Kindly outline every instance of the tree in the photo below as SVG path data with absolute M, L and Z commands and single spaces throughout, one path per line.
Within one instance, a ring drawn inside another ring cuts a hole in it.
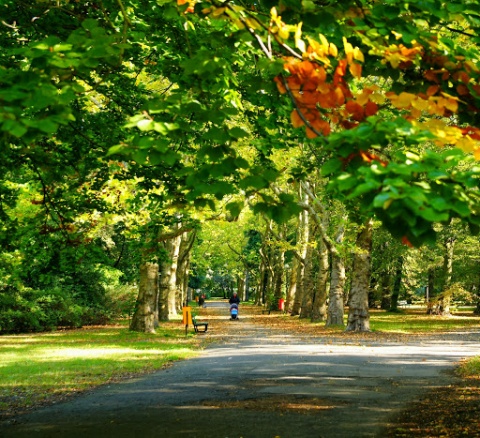
M 458 218 L 475 230 L 480 223 L 477 167 L 480 133 L 477 122 L 480 94 L 478 59 L 478 22 L 475 9 L 456 0 L 447 4 L 432 0 L 421 3 L 348 1 L 340 3 L 291 1 L 277 6 L 271 2 L 162 1 L 132 0 L 73 2 L 52 0 L 43 2 L 18 2 L 2 5 L 1 99 L 5 103 L 0 114 L 0 130 L 3 135 L 1 179 L 25 156 L 38 168 L 50 151 L 58 150 L 57 171 L 52 174 L 56 206 L 67 200 L 61 220 L 75 203 L 73 184 L 65 193 L 58 182 L 68 167 L 61 154 L 85 158 L 86 179 L 95 177 L 94 191 L 110 178 L 112 162 L 128 162 L 128 178 L 140 177 L 151 198 L 149 209 L 157 201 L 156 218 L 170 208 L 183 215 L 189 208 L 216 209 L 216 203 L 240 192 L 247 198 L 254 211 L 283 224 L 300 213 L 299 199 L 287 190 L 271 192 L 279 181 L 304 182 L 319 172 L 328 180 L 327 191 L 346 205 L 350 219 L 362 227 L 374 218 L 408 246 L 433 242 L 437 235 L 435 224 Z M 280 168 L 274 158 L 279 151 L 298 150 L 296 161 Z M 237 217 L 244 203 L 233 197 L 225 206 L 231 217 Z M 94 136 L 90 132 L 96 113 L 106 117 Z M 2 192 L 11 205 L 15 204 L 15 193 L 4 182 Z M 68 140 L 69 129 L 85 142 Z M 360 330 L 367 327 L 360 320 L 351 323 Z M 155 232 L 141 237 L 154 242 Z M 248 138 L 249 150 L 238 147 Z M 101 159 L 109 148 L 109 159 Z M 159 261 L 142 259 L 141 264 Z

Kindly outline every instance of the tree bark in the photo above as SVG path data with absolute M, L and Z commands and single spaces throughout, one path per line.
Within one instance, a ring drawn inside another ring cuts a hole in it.
M 370 331 L 368 305 L 368 292 L 370 280 L 370 275 L 372 236 L 372 221 L 371 219 L 366 222 L 363 228 L 357 236 L 356 245 L 357 249 L 354 256 L 352 275 L 352 282 L 348 305 L 349 305 L 349 311 L 346 331 L 362 331 L 360 332 Z
M 158 298 L 158 264 L 154 263 L 143 263 L 140 267 L 140 273 L 139 290 L 136 307 L 130 326 L 130 330 L 147 333 L 155 333 L 155 314 L 156 302 Z
M 312 255 L 313 253 L 313 249 L 311 245 L 308 245 L 306 254 L 304 258 L 305 262 L 304 263 L 305 266 L 302 285 L 303 293 L 301 308 L 300 313 L 300 318 L 311 318 L 312 314 L 312 309 L 314 290 L 315 286 L 314 284 L 313 259 Z
M 184 303 L 188 302 L 188 283 L 190 264 L 191 249 L 195 240 L 196 234 L 195 232 L 190 233 L 186 232 L 182 234 L 182 236 L 178 260 L 177 279 L 177 302 L 178 310 L 181 311 L 181 308 Z
M 177 315 L 177 276 L 178 262 L 181 240 L 181 234 L 163 242 L 166 254 L 165 260 L 160 263 L 159 303 L 159 320 L 166 321 Z
M 399 256 L 397 260 L 397 265 L 395 273 L 393 288 L 390 305 L 390 311 L 396 311 L 398 307 L 398 298 L 399 298 L 402 279 L 403 273 L 403 257 Z
M 335 253 L 332 258 L 332 269 L 329 296 L 329 303 L 328 307 L 326 327 L 333 326 L 344 326 L 344 291 L 346 275 L 345 272 L 345 267 L 343 258 L 337 253 Z
M 292 309 L 294 297 L 295 297 L 297 286 L 297 282 L 298 266 L 300 263 L 297 258 L 293 258 L 292 265 L 290 272 L 287 292 L 286 297 L 285 309 L 287 313 L 290 313 Z
M 443 293 L 443 297 L 439 300 L 439 304 L 438 313 L 441 315 L 451 315 L 450 306 L 452 297 L 451 293 L 447 292 L 450 287 L 452 282 L 454 249 L 455 243 L 455 237 L 449 236 L 445 239 L 444 244 L 445 250 L 443 268 L 444 272 Z
M 318 257 L 318 270 L 315 285 L 315 292 L 312 305 L 311 321 L 325 321 L 327 318 L 327 307 L 326 303 L 327 299 L 327 288 L 330 264 L 329 263 L 329 252 L 322 240 L 319 244 L 319 250 L 317 251 Z
M 336 245 L 340 245 L 343 241 L 345 232 L 344 222 L 346 219 L 346 215 L 343 215 L 342 219 L 337 229 L 334 244 L 330 245 L 330 251 L 332 259 L 331 276 L 329 295 L 329 301 L 328 305 L 326 327 L 333 326 L 344 326 L 344 303 L 345 283 L 346 279 L 344 258 L 340 254 Z
M 298 230 L 298 240 L 300 248 L 299 251 L 299 255 L 303 262 L 298 264 L 296 277 L 297 281 L 297 284 L 291 310 L 291 315 L 294 316 L 299 315 L 301 310 L 303 300 L 304 292 L 305 263 L 307 255 L 309 236 L 309 212 L 305 210 L 300 214 L 300 218 Z M 304 202 L 308 203 L 308 198 L 306 198 Z

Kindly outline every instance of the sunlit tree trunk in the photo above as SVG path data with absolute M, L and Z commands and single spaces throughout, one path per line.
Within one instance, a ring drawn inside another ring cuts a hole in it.
M 177 281 L 176 290 L 177 288 L 177 307 L 180 312 L 182 305 L 186 302 L 188 302 L 188 284 L 191 250 L 196 236 L 195 232 L 189 233 L 186 232 L 182 234 L 181 242 L 178 260 Z
M 317 252 L 318 256 L 318 270 L 315 285 L 315 292 L 312 305 L 311 321 L 325 321 L 327 318 L 327 288 L 330 264 L 329 263 L 329 252 L 322 240 L 319 244 L 319 248 Z
M 302 262 L 297 264 L 296 284 L 297 284 L 291 310 L 291 315 L 294 316 L 299 315 L 301 310 L 303 300 L 304 292 L 305 263 L 307 255 L 309 236 L 309 212 L 305 209 L 300 215 L 299 227 L 298 229 L 299 255 Z M 303 202 L 308 203 L 308 198 Z
M 247 285 L 247 281 L 248 271 L 244 271 L 239 275 L 237 277 L 237 293 L 241 300 L 242 301 L 246 301 L 247 299 L 247 289 L 246 291 Z
M 395 272 L 395 276 L 393 282 L 393 288 L 391 298 L 390 307 L 390 311 L 396 311 L 398 307 L 398 298 L 399 298 L 402 279 L 403 273 L 403 258 L 401 255 L 397 260 L 397 264 Z
M 427 309 L 427 314 L 431 314 L 435 312 L 433 307 L 435 303 L 434 299 L 433 298 L 435 295 L 435 288 L 434 290 L 435 282 L 435 268 L 431 266 L 428 270 L 427 287 L 426 293 Z
M 180 251 L 181 235 L 164 241 L 164 246 L 166 254 L 166 258 L 160 264 L 159 302 L 159 319 L 162 321 L 167 321 L 177 314 L 177 308 L 176 304 L 177 296 L 177 275 L 179 251 Z
M 274 253 L 274 277 L 273 286 L 274 304 L 276 305 L 280 299 L 283 295 L 283 290 L 285 270 L 285 251 L 283 245 L 280 245 L 275 248 Z M 280 232 L 280 236 L 283 240 L 283 232 Z
M 343 258 L 336 252 L 332 257 L 332 268 L 329 295 L 329 300 L 326 326 L 344 326 L 344 292 L 346 275 L 345 272 L 345 266 Z
M 268 274 L 266 266 L 263 260 L 260 264 L 258 279 L 256 291 L 255 302 L 256 305 L 260 305 L 265 304 L 265 299 L 267 283 L 267 278 Z
M 346 278 L 344 258 L 339 252 L 337 245 L 341 245 L 343 241 L 345 232 L 344 221 L 346 220 L 346 216 L 344 215 L 337 229 L 335 237 L 335 241 L 330 247 L 330 251 L 332 260 L 331 265 L 331 276 L 329 294 L 329 301 L 328 305 L 326 327 L 333 326 L 344 326 L 344 304 L 345 282 Z
M 368 293 L 370 281 L 370 275 L 372 236 L 372 220 L 368 220 L 357 236 L 356 245 L 356 250 L 354 256 L 352 275 L 352 283 L 348 302 L 349 310 L 347 326 L 346 331 L 370 331 L 368 304 Z
M 443 293 L 442 297 L 439 301 L 439 314 L 444 315 L 450 315 L 450 307 L 452 295 L 449 291 L 452 282 L 454 249 L 455 243 L 455 238 L 452 236 L 448 236 L 444 241 L 444 246 L 445 250 L 443 266 L 444 276 Z
M 313 298 L 315 287 L 314 279 L 313 252 L 313 248 L 311 244 L 309 244 L 304 258 L 304 263 L 305 267 L 304 271 L 302 284 L 303 294 L 301 307 L 300 314 L 300 318 L 311 318 L 312 314 L 312 310 Z
M 287 291 L 286 295 L 286 299 L 285 308 L 286 312 L 290 313 L 291 311 L 297 287 L 297 279 L 299 260 L 295 257 L 292 262 L 291 268 L 289 272 L 289 279 Z
M 130 326 L 130 330 L 135 331 L 149 333 L 155 333 L 155 310 L 158 297 L 158 265 L 155 263 L 143 263 L 140 267 L 140 272 L 139 291 L 135 311 Z

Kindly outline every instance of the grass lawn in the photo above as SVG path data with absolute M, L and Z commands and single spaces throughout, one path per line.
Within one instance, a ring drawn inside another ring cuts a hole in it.
M 158 329 L 156 334 L 145 334 L 132 332 L 123 324 L 37 334 L 9 335 L 0 336 L 0 418 L 53 399 L 58 399 L 109 382 L 161 369 L 173 361 L 192 357 L 199 348 L 200 339 L 192 334 L 185 335 L 184 326 L 179 322 L 168 322 Z

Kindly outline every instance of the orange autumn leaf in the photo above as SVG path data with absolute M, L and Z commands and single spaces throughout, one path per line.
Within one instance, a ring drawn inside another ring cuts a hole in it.
M 368 101 L 365 106 L 365 114 L 367 117 L 370 116 L 375 115 L 378 111 L 378 106 L 375 102 L 369 101 Z
M 436 73 L 432 70 L 429 70 L 424 73 L 424 77 L 428 80 L 432 82 L 439 83 L 439 80 Z
M 354 120 L 359 121 L 363 120 L 364 116 L 364 108 L 356 102 L 351 100 L 347 102 L 345 107 L 347 111 L 351 115 Z
M 349 65 L 349 70 L 353 77 L 360 78 L 362 73 L 362 65 L 361 65 L 357 63 L 353 63 Z
M 359 154 L 363 161 L 370 163 L 373 161 L 376 161 L 380 163 L 382 167 L 386 167 L 388 163 L 380 158 L 374 154 L 367 151 L 360 151 L 360 153 Z
M 296 128 L 300 127 L 304 125 L 304 123 L 297 110 L 296 109 L 292 111 L 290 116 L 293 127 Z
M 436 94 L 440 89 L 440 86 L 438 85 L 431 85 L 427 90 L 426 92 L 427 96 L 432 96 Z
M 318 102 L 319 102 L 321 98 L 321 94 L 316 92 L 311 92 L 307 91 L 306 93 L 305 91 L 299 100 L 302 104 L 312 107 L 311 106 L 315 107 Z
M 325 121 L 320 119 L 316 119 L 315 121 L 311 122 L 311 126 L 315 129 L 315 131 L 307 127 L 306 132 L 307 137 L 311 139 L 315 138 L 318 136 L 317 132 L 322 134 L 326 136 L 330 134 L 330 127 L 329 123 Z
M 287 91 L 284 84 L 282 79 L 280 79 L 282 78 L 278 76 L 274 78 L 274 80 L 277 86 L 278 91 L 282 94 L 285 94 Z
M 469 89 L 464 84 L 460 84 L 456 86 L 457 93 L 461 96 L 465 96 L 469 94 Z
M 341 60 L 340 60 L 335 70 L 334 77 L 334 85 L 335 83 L 335 79 L 339 81 L 341 77 L 345 76 L 346 71 L 347 67 L 347 60 L 343 59 Z

